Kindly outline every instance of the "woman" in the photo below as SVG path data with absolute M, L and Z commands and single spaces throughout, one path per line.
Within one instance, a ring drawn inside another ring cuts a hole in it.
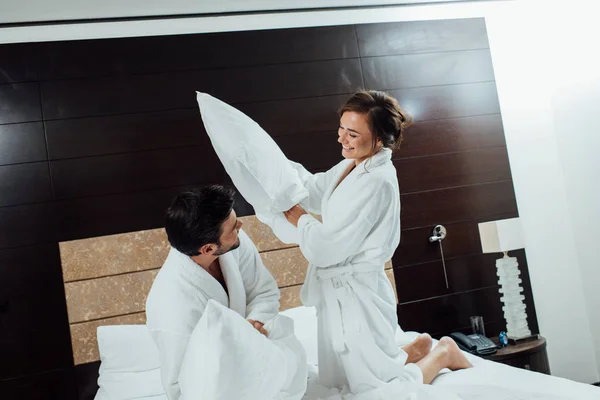
M 392 257 L 400 239 L 400 199 L 396 171 L 391 160 L 392 152 L 400 146 L 403 131 L 411 122 L 396 100 L 382 91 L 361 91 L 354 94 L 341 109 L 338 133 L 344 160 L 325 173 L 312 175 L 296 163 L 310 196 L 302 203 L 310 212 L 322 215 L 322 223 L 298 205 L 284 213 L 287 220 L 298 228 L 298 245 L 310 264 L 301 294 L 304 305 L 316 306 L 318 319 L 319 383 L 330 388 L 347 389 L 354 395 L 389 392 L 400 383 L 408 381 L 430 383 L 442 368 L 459 369 L 472 366 L 452 340 L 445 337 L 431 353 L 431 338 L 424 334 L 401 351 L 395 343 L 395 332 L 397 328 L 396 302 L 392 286 L 384 272 L 384 263 Z

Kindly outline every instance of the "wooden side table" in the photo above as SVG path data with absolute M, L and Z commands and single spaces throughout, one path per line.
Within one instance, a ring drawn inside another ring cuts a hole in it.
M 525 369 L 550 375 L 550 368 L 546 348 L 546 339 L 540 336 L 537 340 L 514 345 L 509 344 L 507 347 L 500 349 L 495 354 L 487 356 L 483 356 L 485 359 L 498 362 L 516 367 Z M 498 343 L 497 337 L 491 339 Z

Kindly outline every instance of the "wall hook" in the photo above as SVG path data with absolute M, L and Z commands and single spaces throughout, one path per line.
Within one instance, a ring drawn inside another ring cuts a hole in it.
M 429 239 L 431 243 L 432 242 L 440 241 L 440 242 L 446 237 L 447 233 L 447 232 L 446 228 L 442 225 L 436 225 L 433 230 L 431 235 Z
M 442 225 L 436 225 L 433 230 L 431 235 L 429 239 L 430 242 L 438 242 L 440 246 L 440 250 L 442 262 L 444 273 L 446 288 L 449 289 L 449 285 L 446 268 L 445 264 L 445 260 L 444 256 L 442 243 L 443 239 L 447 236 L 447 232 L 446 228 Z

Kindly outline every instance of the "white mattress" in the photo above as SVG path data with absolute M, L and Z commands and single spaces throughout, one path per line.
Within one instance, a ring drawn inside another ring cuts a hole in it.
M 433 386 L 445 387 L 453 385 L 457 387 L 486 386 L 493 388 L 503 388 L 514 391 L 531 394 L 530 399 L 562 398 L 584 400 L 600 399 L 600 388 L 594 386 L 544 374 L 517 368 L 496 362 L 486 360 L 468 353 L 464 353 L 474 366 L 470 369 L 452 372 L 444 371 L 432 382 Z M 404 341 L 411 341 L 419 334 L 415 332 L 406 332 Z M 489 397 L 481 397 L 482 400 Z
M 432 383 L 433 389 L 425 390 L 417 395 L 416 399 L 436 399 L 445 400 L 447 395 L 454 395 L 458 398 L 465 400 L 564 400 L 569 399 L 576 400 L 587 400 L 600 399 L 600 388 L 594 386 L 513 367 L 503 364 L 490 361 L 465 353 L 474 367 L 470 369 L 452 372 L 448 370 L 443 370 Z M 402 345 L 411 341 L 419 334 L 415 332 L 398 333 L 397 342 Z M 302 400 L 320 400 L 318 396 L 307 395 Z
M 459 399 L 470 400 L 552 400 L 557 399 L 589 400 L 600 399 L 600 388 L 590 385 L 512 367 L 502 364 L 485 360 L 465 352 L 474 367 L 470 369 L 452 372 L 444 370 L 432 383 L 433 389 L 424 389 L 455 394 Z M 309 364 L 317 364 L 316 316 L 313 308 L 299 307 L 283 313 L 295 320 L 296 335 L 306 350 Z M 124 395 L 129 385 L 137 387 L 160 387 L 159 374 L 147 372 L 117 374 L 120 388 L 111 392 Z M 403 332 L 398 330 L 395 341 L 401 346 L 410 342 L 419 334 L 415 332 Z M 156 395 L 149 397 L 136 397 L 126 396 L 128 400 L 167 400 L 165 395 Z M 108 396 L 101 387 L 94 400 L 117 400 Z M 439 393 L 433 396 L 418 396 L 417 399 L 440 399 Z M 318 400 L 318 397 L 306 395 L 304 400 Z M 139 344 L 139 331 L 136 331 L 137 340 Z M 131 394 L 137 391 L 132 386 Z M 129 329 L 123 325 L 123 330 Z
M 492 400 L 492 396 L 497 396 L 498 399 L 515 400 L 540 400 L 565 398 L 569 399 L 586 400 L 600 399 L 600 388 L 594 386 L 511 367 L 506 365 L 485 360 L 477 359 L 472 369 L 442 374 L 433 382 L 433 386 L 446 389 L 460 397 L 485 400 Z M 165 395 L 140 398 L 135 400 L 168 400 Z M 111 400 L 99 393 L 95 400 Z M 320 400 L 316 396 L 305 396 L 304 400 Z M 523 393 L 531 396 L 524 397 Z M 515 391 L 512 396 L 511 391 Z
M 453 385 L 476 385 L 507 388 L 511 390 L 538 395 L 534 399 L 543 399 L 556 397 L 571 399 L 600 399 L 600 388 L 588 384 L 584 384 L 561 378 L 521 369 L 471 356 L 471 360 L 474 366 L 472 369 L 457 371 L 450 373 L 443 373 L 434 380 L 433 385 L 441 387 Z

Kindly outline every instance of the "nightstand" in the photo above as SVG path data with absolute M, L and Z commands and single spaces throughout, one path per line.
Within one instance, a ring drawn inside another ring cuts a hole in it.
M 498 350 L 495 354 L 487 356 L 483 356 L 485 359 L 498 362 L 516 367 L 525 369 L 550 375 L 550 370 L 546 347 L 546 340 L 540 336 L 537 340 L 527 342 L 514 345 L 509 344 L 508 346 Z M 498 344 L 497 337 L 491 339 Z

